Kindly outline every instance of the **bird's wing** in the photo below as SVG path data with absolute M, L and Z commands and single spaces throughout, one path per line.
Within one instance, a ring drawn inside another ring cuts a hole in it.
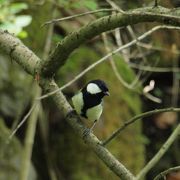
M 80 93 L 75 94 L 72 98 L 73 105 L 76 111 L 79 115 L 81 115 L 81 111 L 83 107 L 83 97 L 82 92 L 78 92 Z

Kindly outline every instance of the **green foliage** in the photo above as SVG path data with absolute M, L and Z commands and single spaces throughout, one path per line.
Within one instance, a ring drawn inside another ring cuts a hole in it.
M 0 0 L 0 5 L 4 3 L 5 3 L 6 0 Z
M 97 9 L 97 2 L 94 0 L 81 0 L 77 2 L 74 6 L 76 8 L 82 7 L 80 8 L 85 7 L 90 10 L 94 10 Z
M 15 14 L 19 13 L 23 10 L 27 9 L 28 7 L 26 3 L 11 3 L 9 6 L 9 13 L 11 14 Z
M 27 34 L 23 33 L 23 35 L 21 32 L 23 28 L 24 27 L 30 24 L 32 17 L 28 15 L 20 15 L 19 13 L 28 8 L 27 4 L 25 3 L 10 3 L 10 1 L 9 0 L 7 1 L 1 1 L 0 4 L 1 11 L 0 16 L 0 28 L 6 30 L 7 30 L 11 33 L 13 33 L 16 35 L 20 34 L 20 37 L 23 38 L 27 37 Z
M 61 7 L 68 8 L 83 8 L 85 7 L 90 10 L 94 10 L 97 9 L 98 6 L 97 1 L 98 0 L 77 0 L 71 1 L 63 0 L 59 0 L 59 4 Z
M 26 31 L 22 30 L 23 31 L 19 32 L 18 37 L 21 39 L 27 38 L 28 34 Z

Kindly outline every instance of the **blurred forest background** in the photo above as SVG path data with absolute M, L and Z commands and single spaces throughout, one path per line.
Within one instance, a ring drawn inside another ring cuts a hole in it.
M 132 117 L 140 113 L 157 108 L 174 107 L 179 107 L 179 89 L 180 71 L 179 67 L 180 53 L 179 49 L 180 45 L 180 35 L 178 31 L 161 29 L 155 32 L 150 36 L 142 41 L 138 46 L 132 46 L 117 54 L 112 58 L 96 67 L 63 91 L 69 100 L 75 92 L 79 89 L 88 81 L 92 79 L 103 79 L 109 86 L 111 96 L 105 99 L 104 106 L 104 112 L 94 131 L 98 138 L 105 139 L 126 121 Z M 64 120 L 62 116 L 50 98 L 42 101 L 36 116 L 37 122 L 33 139 L 33 145 L 31 161 L 31 166 L 28 180 L 101 180 L 118 179 L 96 156 L 92 151 L 88 149 L 81 139 L 78 137 Z M 41 27 L 44 23 L 55 18 L 60 18 L 102 8 L 111 8 L 111 1 L 97 0 L 30 0 L 22 1 L 0 0 L 0 28 L 5 29 L 19 37 L 23 42 L 39 56 L 45 59 L 60 40 L 70 33 L 79 29 L 79 28 L 95 19 L 110 13 L 111 12 L 103 12 L 84 16 L 48 25 Z M 24 151 L 27 151 L 27 139 L 32 117 L 20 128 L 12 139 L 9 144 L 5 143 L 12 131 L 23 118 L 31 107 L 35 94 L 41 93 L 37 89 L 35 80 L 23 71 L 23 69 L 8 57 L 0 52 L 0 180 L 18 180 L 23 177 L 23 165 Z M 174 112 L 166 112 L 139 121 L 130 126 L 121 133 L 118 137 L 108 144 L 107 148 L 131 171 L 136 175 L 159 149 L 163 143 L 169 136 L 178 122 L 178 114 Z M 79 48 L 70 56 L 68 61 L 61 70 L 55 76 L 56 81 L 60 87 L 69 81 L 91 64 L 107 54 L 109 50 L 112 50 L 132 40 L 142 34 L 156 25 L 158 23 L 144 23 L 107 32 L 106 35 L 96 37 Z M 180 144 L 177 139 L 168 151 L 153 169 L 147 175 L 146 179 L 150 180 L 160 172 L 166 169 L 180 164 Z M 115 4 L 124 10 L 127 10 L 144 6 L 153 6 L 153 0 L 113 0 Z M 180 0 L 165 0 L 160 2 L 161 6 L 171 8 L 180 6 Z M 149 87 L 153 89 L 146 94 L 142 92 Z M 155 86 L 151 85 L 155 82 Z

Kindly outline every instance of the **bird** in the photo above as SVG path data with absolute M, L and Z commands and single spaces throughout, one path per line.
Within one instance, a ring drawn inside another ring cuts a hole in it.
M 72 98 L 72 102 L 75 110 L 77 114 L 89 120 L 94 123 L 93 124 L 92 126 L 89 130 L 91 133 L 96 123 L 99 119 L 102 113 L 103 109 L 103 100 L 104 96 L 108 96 L 110 95 L 109 90 L 106 84 L 103 80 L 97 79 L 89 81 L 78 93 L 76 93 Z M 84 133 L 87 134 L 87 133 L 88 132 Z

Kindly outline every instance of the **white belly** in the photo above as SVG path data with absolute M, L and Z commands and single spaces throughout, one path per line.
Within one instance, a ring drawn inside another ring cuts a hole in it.
M 88 119 L 92 121 L 99 120 L 100 117 L 102 113 L 102 105 L 100 104 L 98 105 L 93 107 L 87 110 L 86 115 L 88 118 Z

